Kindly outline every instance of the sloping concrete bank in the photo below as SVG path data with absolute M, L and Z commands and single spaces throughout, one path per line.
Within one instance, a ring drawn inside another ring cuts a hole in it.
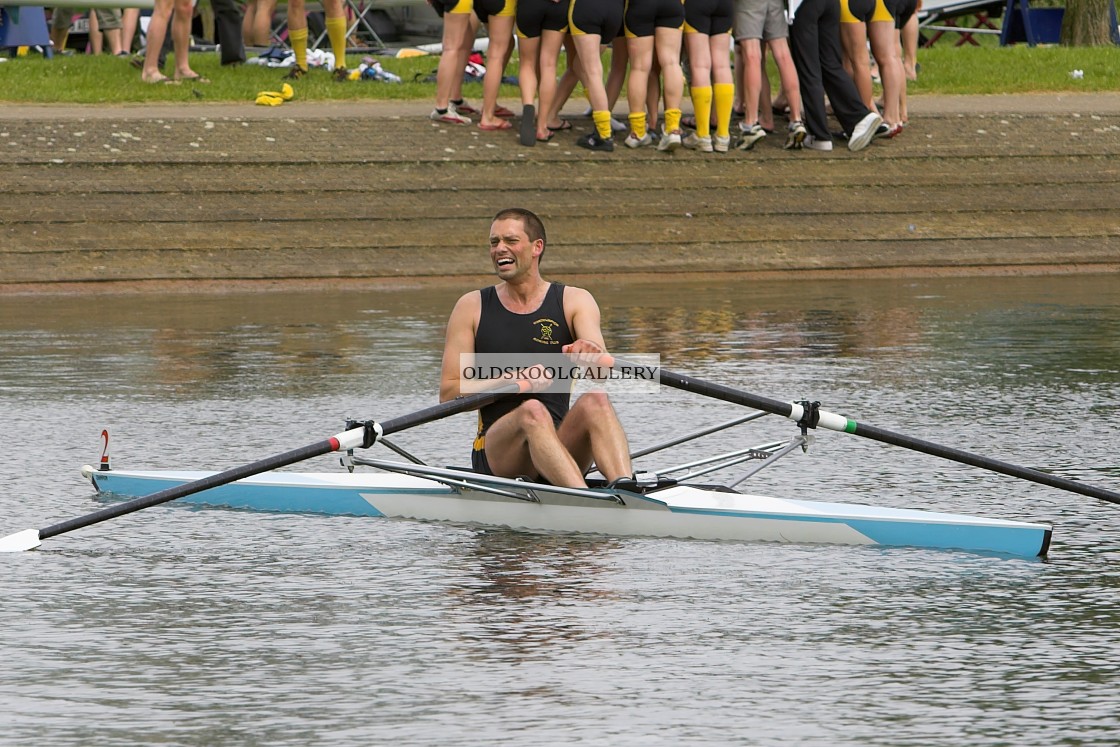
M 159 289 L 198 283 L 282 285 L 334 282 L 384 282 L 488 274 L 486 235 L 491 214 L 503 206 L 522 205 L 542 213 L 551 232 L 545 267 L 551 275 L 712 272 L 842 274 L 1120 272 L 1120 94 L 914 98 L 910 126 L 898 139 L 877 142 L 862 153 L 785 152 L 773 136 L 748 153 L 710 154 L 619 149 L 613 154 L 587 153 L 573 144 L 591 123 L 577 117 L 574 129 L 532 149 L 518 146 L 515 130 L 497 133 L 430 123 L 428 102 L 292 103 L 276 108 L 198 103 L 171 107 L 0 106 L 0 291 Z

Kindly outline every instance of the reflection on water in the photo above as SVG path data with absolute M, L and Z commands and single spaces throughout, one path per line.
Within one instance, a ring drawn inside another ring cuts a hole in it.
M 465 643 L 477 646 L 476 656 L 512 662 L 532 659 L 541 660 L 549 656 L 549 649 L 556 646 L 569 647 L 574 643 L 603 635 L 602 631 L 586 627 L 576 618 L 560 623 L 557 619 L 561 609 L 608 604 L 617 599 L 617 594 L 600 583 L 619 541 L 607 538 L 595 539 L 485 530 L 473 536 L 474 546 L 455 565 L 461 575 L 448 589 L 454 601 L 450 617 L 471 622 L 464 627 Z
M 1046 562 L 928 551 L 549 536 L 410 522 L 277 515 L 165 505 L 49 540 L 40 552 L 0 558 L 0 705 L 7 743 L 73 744 L 594 744 L 909 745 L 1116 744 L 1120 726 L 1115 706 L 1120 638 L 1120 507 L 836 434 L 823 433 L 802 453 L 750 480 L 756 492 L 921 507 L 1054 523 L 1054 549 Z M 0 534 L 79 515 L 100 506 L 76 469 L 96 458 L 101 427 L 113 429 L 117 464 L 140 467 L 227 467 L 334 434 L 346 417 L 392 417 L 434 403 L 444 320 L 461 289 L 202 295 L 0 298 L 0 412 L 4 417 Z M 631 283 L 596 278 L 608 341 L 617 352 L 659 352 L 670 367 L 778 399 L 820 398 L 825 407 L 876 425 L 1119 489 L 1116 423 L 1120 414 L 1120 282 L 1104 277 L 778 282 Z M 664 392 L 618 402 L 634 446 L 645 446 L 740 414 L 732 407 L 682 393 Z M 400 444 L 437 464 L 462 464 L 474 426 L 466 415 L 399 434 Z M 654 466 L 791 435 L 791 423 L 770 418 L 642 462 Z M 338 468 L 325 456 L 307 468 Z

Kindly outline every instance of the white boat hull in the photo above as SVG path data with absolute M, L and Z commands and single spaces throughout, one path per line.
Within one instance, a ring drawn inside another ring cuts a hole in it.
M 264 511 L 373 516 L 491 526 L 530 531 L 721 540 L 929 547 L 1026 556 L 1046 555 L 1052 530 L 1046 525 L 954 514 L 840 503 L 781 499 L 686 485 L 671 486 L 646 495 L 602 489 L 600 498 L 554 492 L 539 486 L 523 490 L 521 498 L 468 488 L 452 488 L 433 480 L 414 476 L 371 472 L 337 473 L 270 472 L 178 499 L 190 503 Z M 82 471 L 99 491 L 129 497 L 144 496 L 214 474 L 194 471 L 99 471 L 87 466 Z

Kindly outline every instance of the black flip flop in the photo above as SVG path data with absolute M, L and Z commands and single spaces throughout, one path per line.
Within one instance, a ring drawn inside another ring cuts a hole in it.
M 561 119 L 561 125 L 556 127 L 548 126 L 548 129 L 553 132 L 565 131 L 566 130 L 571 130 L 573 126 L 571 122 L 565 119 Z
M 522 146 L 533 147 L 537 141 L 536 136 L 535 107 L 531 104 L 523 105 L 519 134 L 520 142 Z

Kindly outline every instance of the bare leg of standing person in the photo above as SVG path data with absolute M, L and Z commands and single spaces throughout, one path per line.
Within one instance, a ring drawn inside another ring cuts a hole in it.
M 173 50 L 175 57 L 175 79 L 199 82 L 209 82 L 191 69 L 189 62 L 190 37 L 193 12 L 193 5 L 192 0 L 174 0 L 174 12 L 172 16 L 171 30 Z
M 141 76 L 143 81 L 147 83 L 171 83 L 171 79 L 161 73 L 159 66 L 159 56 L 166 37 L 169 23 L 176 0 L 155 0 L 153 12 L 148 28 L 146 50 Z
M 487 30 L 489 34 L 489 42 L 486 58 L 486 72 L 483 82 L 483 102 L 479 128 L 485 130 L 511 129 L 511 125 L 503 118 L 497 115 L 497 102 L 506 65 L 512 52 L 514 21 L 514 4 L 507 0 L 505 7 L 501 13 L 489 16 L 487 20 Z
M 435 108 L 430 115 L 431 119 L 442 122 L 456 124 L 470 124 L 471 120 L 466 115 L 459 112 L 451 103 L 461 89 L 464 68 L 471 44 L 471 13 L 447 12 L 443 17 L 442 51 L 437 70 Z

